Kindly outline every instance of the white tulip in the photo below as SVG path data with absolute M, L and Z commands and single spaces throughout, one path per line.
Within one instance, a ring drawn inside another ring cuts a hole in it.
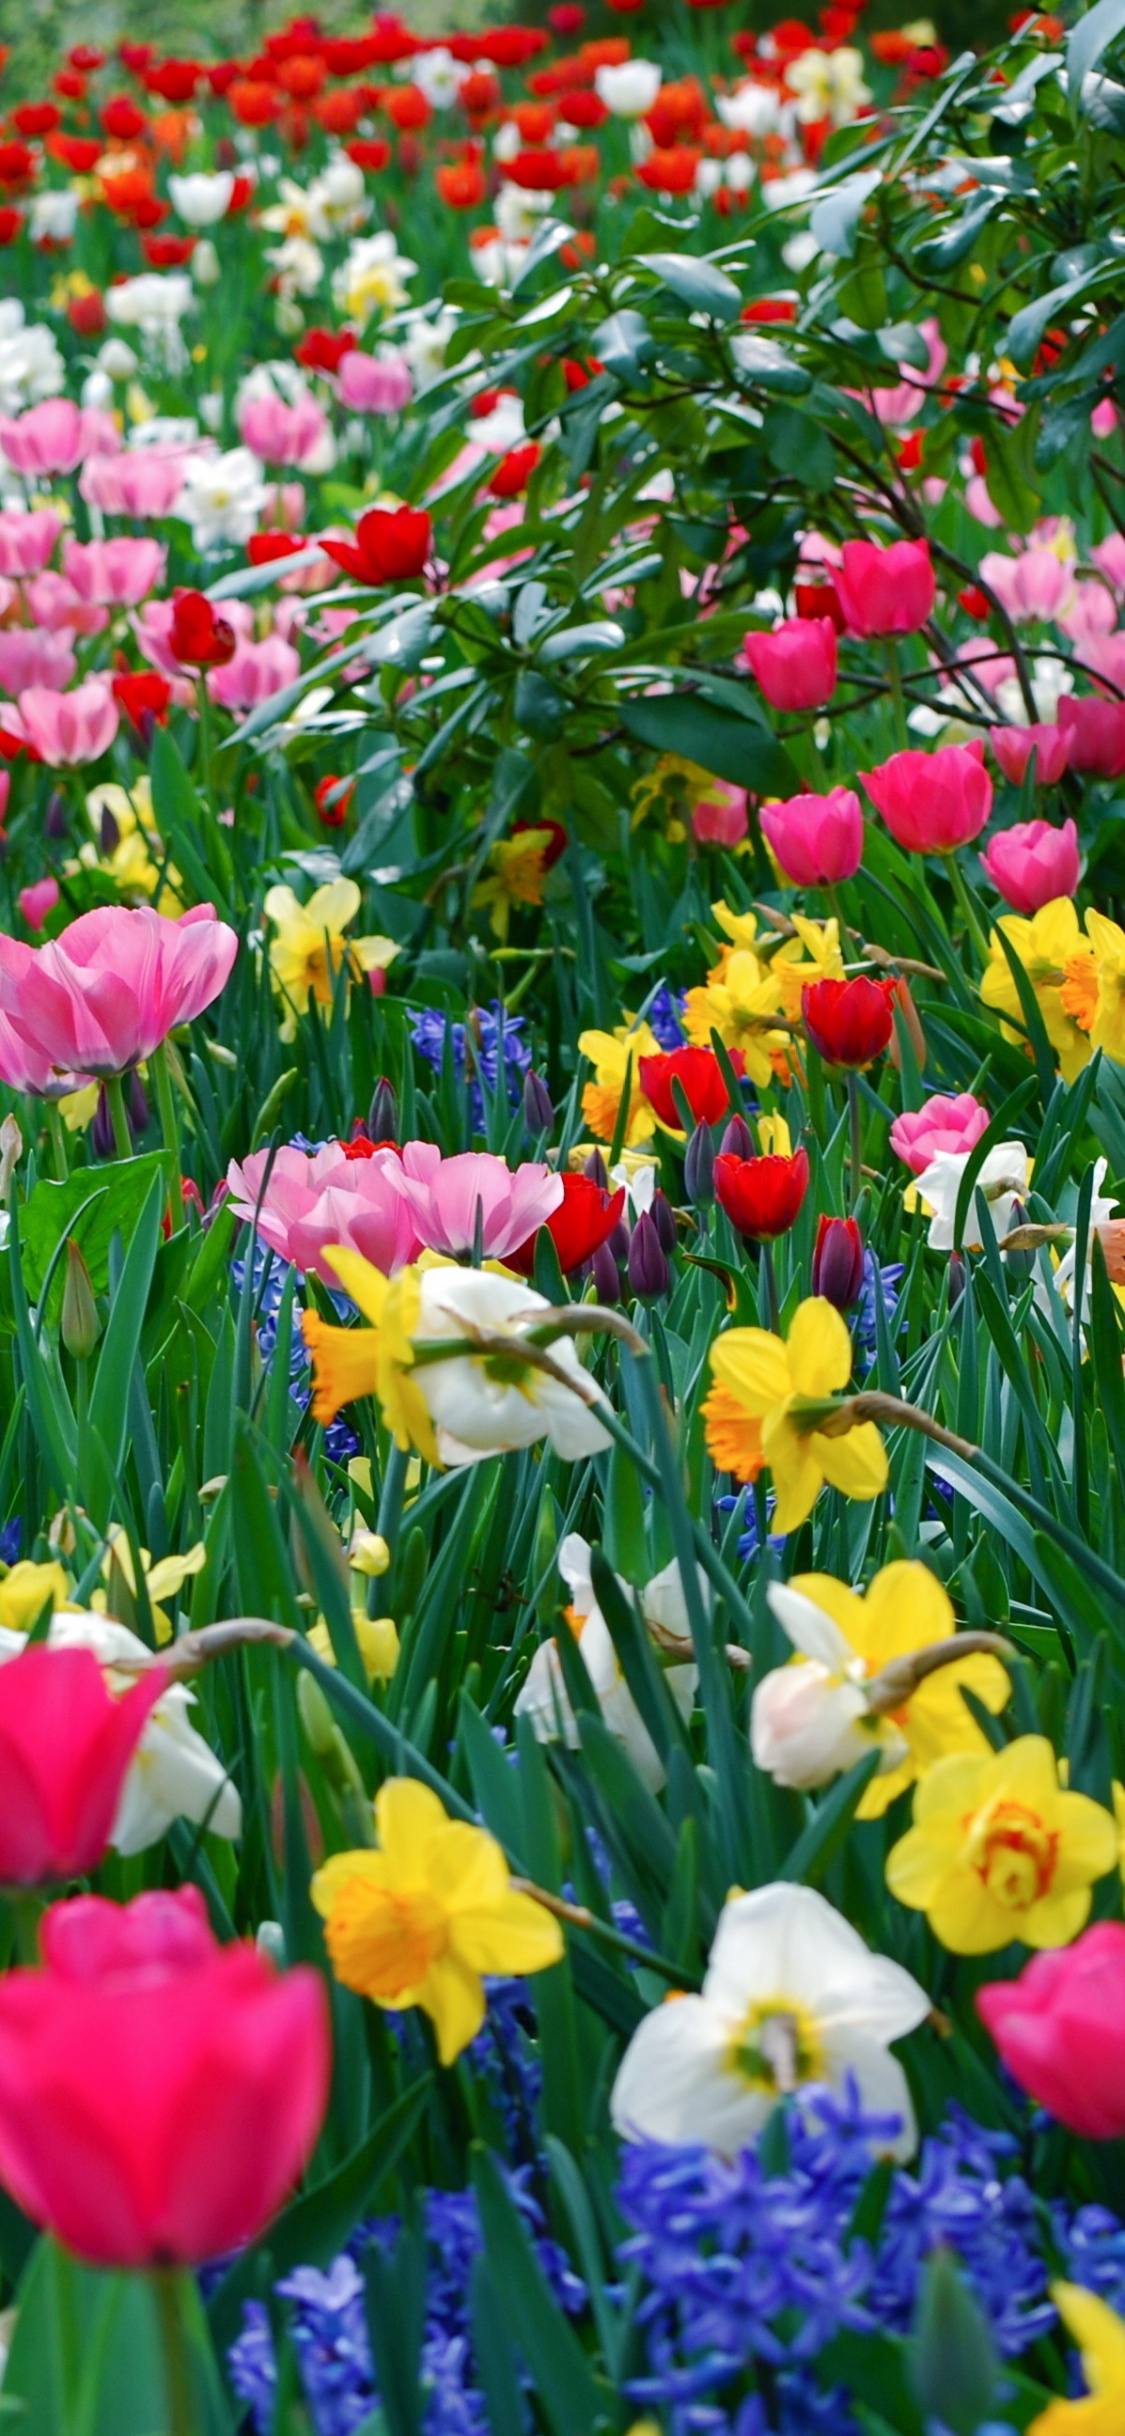
M 191 259 L 191 273 L 196 286 L 208 287 L 218 285 L 222 275 L 220 259 L 216 246 L 210 238 L 202 238 L 196 243 Z
M 29 233 L 33 243 L 41 243 L 45 240 L 65 244 L 73 240 L 80 198 L 77 187 L 45 189 L 32 198 L 29 216 Z
M 757 2136 L 778 2101 L 816 2085 L 840 2089 L 853 2076 L 864 2110 L 897 2118 L 901 2127 L 886 2149 L 900 2159 L 913 2153 L 917 2136 L 907 2081 L 888 2043 L 916 2028 L 931 2009 L 926 1992 L 899 1966 L 870 1952 L 854 1929 L 815 1890 L 787 1883 L 768 1885 L 729 1900 L 721 1917 L 701 1993 L 660 2004 L 636 2030 L 619 2069 L 610 2102 L 614 2126 L 626 2139 L 704 2145 L 729 2158 Z
M 601 65 L 595 72 L 595 89 L 598 96 L 614 116 L 626 119 L 640 119 L 654 104 L 662 82 L 662 71 L 658 65 L 641 59 L 631 59 L 619 65 Z
M 783 106 L 779 96 L 773 88 L 751 80 L 740 85 L 729 95 L 717 94 L 715 100 L 716 112 L 722 124 L 729 129 L 760 140 L 780 125 Z
M 169 195 L 177 215 L 188 227 L 200 229 L 212 227 L 226 215 L 234 192 L 235 178 L 233 171 L 224 170 L 211 173 L 198 171 L 185 175 L 170 173 L 168 183 Z
M 185 465 L 183 486 L 173 512 L 191 525 L 194 548 L 201 554 L 225 542 L 242 546 L 256 529 L 267 497 L 262 465 L 249 449 L 240 447 L 229 451 L 190 458 Z

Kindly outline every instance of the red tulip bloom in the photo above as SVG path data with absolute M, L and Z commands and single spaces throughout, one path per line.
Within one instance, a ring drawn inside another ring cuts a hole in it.
M 148 1892 L 122 1908 L 91 1895 L 54 1905 L 42 1924 L 43 1970 L 12 1970 L 0 1986 L 0 2179 L 24 2211 L 76 2254 L 98 2266 L 131 2269 L 193 2265 L 254 2240 L 278 2211 L 306 2163 L 324 2116 L 330 2066 L 327 2003 L 319 1974 L 305 1965 L 280 1976 L 254 1946 L 216 1944 L 199 1890 L 189 1884 L 174 1893 Z
M 374 587 L 423 575 L 431 546 L 431 519 L 425 511 L 404 507 L 393 510 L 371 509 L 360 518 L 353 543 L 345 543 L 326 537 L 321 544 L 326 554 L 356 581 Z
M 568 1276 L 606 1243 L 621 1219 L 625 1199 L 623 1187 L 611 1196 L 588 1175 L 568 1172 L 562 1173 L 563 1200 L 543 1223 L 553 1239 L 563 1275 Z M 528 1278 L 534 1274 L 535 1232 L 516 1250 L 506 1255 L 506 1264 Z
M 487 486 L 489 493 L 498 500 L 509 500 L 517 497 L 523 493 L 540 460 L 541 450 L 536 442 L 528 442 L 509 451 L 499 462 Z
M 802 993 L 802 1016 L 808 1037 L 826 1063 L 851 1070 L 868 1066 L 887 1046 L 893 1034 L 893 1010 L 897 985 L 893 980 L 874 981 L 862 975 L 849 980 L 826 979 L 806 986 Z
M 118 1700 L 107 1689 L 101 1666 L 88 1648 L 54 1649 L 35 1644 L 0 1669 L 0 1862 L 0 1886 L 36 1886 L 84 1874 L 98 1865 L 108 1845 L 125 1776 L 151 1710 L 168 1682 L 164 1670 L 155 1668 Z
M 1072 2131 L 1090 2139 L 1120 2139 L 1125 2133 L 1125 1926 L 1108 1920 L 1089 1928 L 1069 1947 L 1035 1955 L 1017 1980 L 984 1985 L 977 1993 L 977 2009 L 996 2043 L 1004 2064 L 1022 2089 Z
M 158 725 L 166 722 L 173 691 L 168 680 L 156 671 L 120 671 L 111 680 L 113 697 L 132 725 L 139 731 L 146 712 Z
M 307 369 L 333 375 L 337 373 L 343 356 L 357 347 L 356 332 L 348 325 L 336 331 L 316 326 L 308 329 L 294 350 L 295 360 Z
M 692 1045 L 665 1053 L 640 1058 L 638 1072 L 642 1092 L 662 1124 L 677 1131 L 683 1128 L 672 1090 L 673 1080 L 680 1084 L 695 1123 L 714 1124 L 729 1111 L 729 1097 L 723 1072 L 713 1050 Z M 732 1050 L 729 1054 L 735 1075 L 742 1074 L 744 1062 L 741 1051 Z
M 772 1240 L 789 1231 L 799 1214 L 809 1182 L 809 1163 L 806 1151 L 800 1147 L 791 1157 L 773 1154 L 742 1159 L 729 1152 L 720 1153 L 714 1163 L 714 1186 L 716 1198 L 740 1234 L 754 1241 Z
M 862 1235 L 856 1219 L 820 1214 L 812 1264 L 812 1294 L 826 1300 L 841 1312 L 847 1311 L 858 1298 L 863 1285 L 865 1260 Z
M 303 551 L 308 545 L 305 537 L 276 529 L 271 529 L 249 536 L 246 546 L 246 553 L 249 564 L 255 567 L 283 560 Z
M 169 634 L 169 644 L 173 655 L 182 666 L 202 669 L 226 665 L 233 657 L 236 649 L 236 634 L 227 620 L 217 614 L 212 604 L 202 592 L 187 589 L 176 597 Z

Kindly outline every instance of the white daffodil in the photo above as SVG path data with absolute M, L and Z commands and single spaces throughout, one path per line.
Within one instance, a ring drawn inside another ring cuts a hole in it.
M 1096 1229 L 1105 1225 L 1116 1216 L 1119 1196 L 1115 1193 L 1105 1197 L 1102 1189 L 1108 1169 L 1108 1160 L 1103 1156 L 1095 1163 L 1087 1242 L 1087 1261 Z M 1072 1300 L 1074 1272 L 1077 1260 L 1078 1242 L 1077 1235 L 1059 1262 L 1053 1274 L 1053 1285 L 1069 1309 Z
M 787 1584 L 773 1584 L 766 1593 L 772 1611 L 800 1656 L 800 1661 L 771 1671 L 756 1685 L 751 1708 L 751 1752 L 756 1765 L 783 1786 L 802 1790 L 821 1785 L 867 1756 L 877 1745 L 881 1754 L 881 1773 L 893 1771 L 907 1755 L 907 1741 L 890 1719 L 870 1716 L 863 1686 L 868 1667 L 827 1610 Z
M 828 118 L 834 127 L 853 123 L 873 97 L 862 76 L 862 53 L 846 44 L 828 52 L 810 46 L 785 68 L 785 83 L 797 96 L 796 118 L 804 124 L 813 124 Z
M 431 50 L 421 52 L 402 64 L 405 79 L 417 85 L 434 110 L 449 109 L 456 101 L 462 84 L 472 72 L 471 66 L 459 63 L 447 46 L 438 46 Z
M 654 63 L 634 58 L 617 65 L 601 65 L 595 71 L 595 88 L 598 96 L 614 116 L 626 119 L 639 119 L 653 107 L 662 82 L 662 69 Z
M 644 1783 L 655 1792 L 664 1782 L 664 1768 L 623 1676 L 609 1629 L 598 1606 L 591 1581 L 589 1543 L 578 1534 L 568 1534 L 559 1546 L 557 1565 L 571 1593 L 567 1619 L 574 1632 L 607 1728 L 623 1743 Z M 573 1750 L 581 1746 L 578 1725 L 565 1688 L 556 1642 L 552 1639 L 539 1647 L 515 1704 L 515 1713 L 529 1715 L 537 1739 L 544 1742 L 561 1738 Z M 640 1604 L 646 1620 L 686 1640 L 690 1630 L 679 1565 L 673 1561 L 640 1590 Z M 668 1667 L 665 1681 L 686 1722 L 692 1712 L 699 1675 L 694 1662 Z M 620 1582 L 625 1596 L 632 1597 L 628 1583 Z
M 1015 1206 L 1025 1198 L 1029 1187 L 1029 1162 L 1025 1144 L 1015 1141 L 998 1144 L 987 1154 L 979 1170 L 964 1219 L 964 1233 L 959 1248 L 980 1249 L 981 1237 L 977 1209 L 977 1194 L 983 1194 L 989 1205 L 994 1232 L 999 1240 L 1013 1226 Z M 918 1177 L 912 1191 L 931 1211 L 927 1242 L 935 1249 L 949 1251 L 955 1248 L 955 1219 L 960 1188 L 972 1152 L 939 1152 Z
M 214 226 L 227 214 L 234 191 L 235 177 L 231 170 L 222 170 L 211 173 L 199 171 L 184 175 L 169 173 L 168 191 L 177 216 L 190 228 L 201 229 Z
M 317 245 L 304 234 L 294 233 L 286 236 L 279 245 L 266 249 L 267 260 L 272 264 L 280 305 L 290 304 L 296 296 L 313 296 L 320 287 L 324 271 L 323 255 Z
M 191 525 L 193 547 L 200 555 L 224 543 L 242 546 L 256 530 L 268 496 L 262 465 L 248 448 L 242 447 L 189 459 L 184 466 L 184 482 L 173 513 Z
M 631 2039 L 614 2084 L 610 2108 L 616 2130 L 627 2139 L 703 2145 L 729 2158 L 757 2136 L 778 2101 L 816 2085 L 841 2089 L 852 2076 L 865 2111 L 898 2118 L 900 2131 L 887 2141 L 887 2153 L 901 2159 L 913 2153 L 917 2135 L 906 2078 L 888 2043 L 918 2027 L 931 2009 L 925 1991 L 899 1966 L 870 1952 L 854 1929 L 814 1889 L 775 1883 L 729 1899 L 721 1917 L 701 1994 L 671 1998 L 647 2016 Z
M 42 323 L 27 324 L 22 304 L 16 298 L 1 298 L 0 303 L 0 413 L 14 415 L 27 406 L 60 393 L 66 384 L 66 366 L 52 331 Z
M 393 234 L 387 230 L 354 241 L 344 262 L 333 276 L 333 292 L 336 303 L 351 321 L 365 324 L 374 313 L 391 313 L 407 302 L 407 283 L 417 270 L 416 264 L 399 254 Z
M 459 1355 L 418 1369 L 415 1374 L 434 1424 L 441 1461 L 453 1465 L 477 1461 L 496 1452 L 528 1446 L 545 1437 L 566 1461 L 605 1450 L 610 1438 L 584 1399 L 593 1386 L 571 1339 L 557 1338 L 549 1348 L 551 1360 L 573 1386 L 519 1360 L 519 1337 L 551 1316 L 551 1306 L 530 1288 L 506 1276 L 442 1265 L 423 1273 L 416 1339 L 470 1336 L 478 1328 L 512 1335 L 512 1354 Z

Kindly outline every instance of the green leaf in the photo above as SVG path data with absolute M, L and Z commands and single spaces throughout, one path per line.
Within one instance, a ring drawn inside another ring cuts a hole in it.
M 134 1365 L 138 1357 L 148 1296 L 161 1237 L 166 1191 L 163 1166 L 150 1180 L 148 1192 L 134 1230 L 111 1306 L 90 1400 L 90 1427 L 103 1439 L 114 1471 L 121 1471 L 128 1438 L 129 1395 Z
M 497 2160 L 486 2150 L 477 2150 L 472 2164 L 485 2251 L 494 2274 L 499 2310 L 529 2368 L 541 2408 L 555 2436 L 590 2436 L 599 2419 L 606 2415 L 610 2397 L 599 2390 L 586 2356 L 549 2288 Z
M 991 2330 L 977 2301 L 968 2288 L 951 2251 L 939 2249 L 926 2261 L 916 2319 L 913 2365 L 913 2383 L 924 2413 L 937 2417 L 956 2436 L 975 2436 L 983 2421 L 991 2416 L 1000 2370 Z
M 1081 18 L 1070 33 L 1066 52 L 1068 85 L 1072 97 L 1077 99 L 1085 77 L 1094 66 L 1104 51 L 1125 29 L 1125 0 L 1097 0 L 1097 4 Z
M 20 1213 L 20 1229 L 24 1255 L 24 1274 L 30 1299 L 39 1302 L 52 1257 L 69 1236 L 77 1242 L 87 1265 L 95 1294 L 105 1294 L 109 1283 L 109 1247 L 115 1230 L 127 1246 L 154 1180 L 167 1174 L 167 1159 L 162 1151 L 94 1168 L 76 1168 L 63 1184 L 46 1178 L 37 1183 Z M 56 1326 L 60 1317 L 64 1282 L 61 1268 L 56 1270 L 47 1301 L 47 1319 Z
M 863 1796 L 879 1771 L 880 1753 L 875 1749 L 848 1771 L 816 1806 L 815 1813 L 777 1871 L 777 1879 L 815 1886 L 824 1875 L 832 1859 L 848 1834 Z
M 788 753 L 768 729 L 754 721 L 727 714 L 689 694 L 672 692 L 620 702 L 617 717 L 631 735 L 657 752 L 681 755 L 721 778 L 759 794 L 787 796 L 795 792 L 800 783 Z
M 657 253 L 638 256 L 640 264 L 655 274 L 664 286 L 693 312 L 704 312 L 722 323 L 730 323 L 738 318 L 743 298 L 735 282 L 708 261 L 688 254 Z

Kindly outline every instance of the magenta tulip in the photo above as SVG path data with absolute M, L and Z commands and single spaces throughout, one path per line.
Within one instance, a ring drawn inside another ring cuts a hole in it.
M 1073 895 L 1078 885 L 1081 866 L 1075 821 L 1069 818 L 1060 828 L 1038 818 L 994 834 L 980 858 L 996 890 L 1017 913 L 1029 916 L 1054 899 Z
M 1125 2135 L 1125 1925 L 1108 1920 L 1090 1927 L 1069 1946 L 1035 1955 L 1017 1980 L 987 1984 L 977 1992 L 977 2008 L 1011 2075 L 1026 2092 L 1072 2131 L 1092 2139 L 1116 2139 Z
M 787 879 L 798 886 L 832 886 L 853 876 L 862 861 L 864 837 L 863 813 L 858 796 L 850 789 L 835 787 L 825 796 L 805 794 L 763 807 L 760 816 L 762 830 Z
M 932 1095 L 919 1109 L 901 1112 L 890 1128 L 891 1147 L 915 1175 L 921 1175 L 940 1153 L 967 1154 L 984 1133 L 990 1120 L 987 1108 L 969 1091 L 952 1096 Z
M 782 622 L 770 633 L 747 633 L 743 644 L 753 674 L 770 704 L 783 711 L 805 710 L 822 706 L 830 699 L 837 681 L 837 643 L 835 626 L 829 617 L 804 619 L 799 617 Z
M 990 729 L 990 742 L 995 759 L 1003 775 L 1014 785 L 1022 784 L 1033 751 L 1036 763 L 1035 775 L 1037 785 L 1052 786 L 1060 780 L 1068 765 L 1067 740 L 1060 727 L 1054 724 L 1034 723 L 1027 726 L 995 726 Z
M 125 1777 L 150 1713 L 169 1681 L 163 1669 L 154 1668 L 120 1697 L 115 1697 L 92 1650 L 82 1647 L 53 1649 L 37 1643 L 0 1667 L 0 1887 L 40 1886 L 84 1874 L 99 1865 L 108 1845 Z
M 1125 772 L 1125 703 L 1092 695 L 1082 697 L 1064 696 L 1060 698 L 1057 715 L 1059 727 L 1065 740 L 1069 766 L 1075 772 L 1113 779 Z
M 885 547 L 866 541 L 850 541 L 843 544 L 841 565 L 834 573 L 835 588 L 850 631 L 860 637 L 886 636 L 914 632 L 924 626 L 934 606 L 936 588 L 927 542 L 900 541 Z
M 56 938 L 37 950 L 0 934 L 0 1014 L 23 1048 L 55 1069 L 106 1077 L 118 1075 L 150 1056 L 176 1024 L 189 1022 L 217 997 L 228 979 L 238 949 L 237 934 L 205 904 L 172 921 L 149 908 L 102 907 L 79 917 Z
M 58 881 L 52 876 L 48 876 L 26 887 L 19 892 L 18 903 L 24 919 L 32 930 L 39 930 L 59 902 L 60 894 Z
M 975 740 L 967 746 L 945 746 L 931 753 L 919 750 L 900 751 L 873 772 L 860 772 L 863 784 L 893 837 L 906 851 L 945 854 L 975 838 L 988 820 L 994 795 L 991 780 L 983 765 L 984 742 Z

